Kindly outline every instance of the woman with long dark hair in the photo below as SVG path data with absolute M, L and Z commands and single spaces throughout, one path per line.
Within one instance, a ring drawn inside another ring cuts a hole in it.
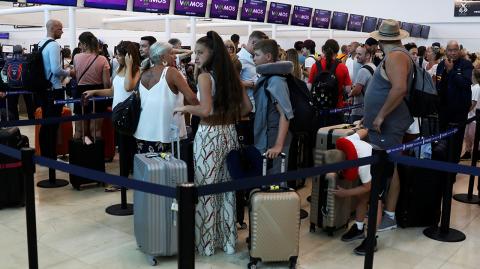
M 112 109 L 114 107 L 128 98 L 134 89 L 140 77 L 140 58 L 139 51 L 133 42 L 125 41 L 121 41 L 116 47 L 116 55 L 119 65 L 112 83 L 112 88 L 97 90 L 92 90 L 84 92 L 84 98 L 88 98 L 92 96 L 113 96 L 113 102 Z M 119 150 L 120 176 L 128 177 L 133 168 L 133 155 L 134 157 L 136 147 L 135 140 L 133 136 L 124 135 L 117 132 L 116 137 L 118 142 Z M 112 190 L 111 188 L 106 190 Z
M 225 161 L 228 153 L 239 146 L 234 123 L 251 111 L 252 106 L 245 90 L 242 86 L 238 73 L 235 69 L 230 56 L 221 37 L 215 31 L 209 31 L 206 35 L 198 40 L 195 47 L 195 63 L 199 71 L 197 87 L 200 104 L 193 106 L 185 106 L 175 109 L 176 112 L 187 113 L 198 116 L 201 120 L 194 142 L 195 170 L 195 184 L 202 185 L 224 182 L 231 180 Z M 199 197 L 199 202 L 196 209 L 196 248 L 201 255 L 213 255 L 216 248 L 221 248 L 228 254 L 234 254 L 237 234 L 235 220 L 235 192 L 230 192 L 221 194 Z

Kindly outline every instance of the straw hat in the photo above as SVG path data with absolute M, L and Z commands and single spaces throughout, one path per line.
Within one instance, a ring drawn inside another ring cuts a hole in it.
M 379 41 L 391 41 L 400 40 L 409 37 L 409 33 L 406 31 L 400 28 L 398 21 L 397 21 L 389 19 L 387 20 L 383 20 L 380 26 L 378 31 L 374 31 L 369 35 Z

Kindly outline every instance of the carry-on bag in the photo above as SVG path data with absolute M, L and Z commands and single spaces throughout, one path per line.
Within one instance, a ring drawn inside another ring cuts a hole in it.
M 265 262 L 275 262 L 290 261 L 290 268 L 295 268 L 299 252 L 300 209 L 300 199 L 298 194 L 292 189 L 271 186 L 273 187 L 253 190 L 250 195 L 249 218 L 250 222 L 248 244 L 250 259 L 249 268 L 256 268 L 256 264 L 260 261 Z M 267 167 L 267 160 L 264 154 L 263 167 L 263 175 L 266 175 Z M 281 153 L 283 173 L 285 170 L 285 154 Z
M 332 149 L 335 149 L 336 141 L 339 138 L 348 136 L 353 134 L 359 129 L 356 125 L 350 124 L 341 124 L 332 126 L 320 128 L 317 133 L 315 151 L 324 151 Z
M 143 252 L 148 255 L 149 262 L 153 265 L 157 264 L 157 256 L 172 256 L 177 254 L 177 215 L 174 210 L 176 204 L 174 199 L 157 195 L 146 193 L 139 191 L 134 191 L 134 231 L 138 247 Z M 175 158 L 173 152 L 174 146 L 172 141 L 172 153 L 158 153 L 136 154 L 134 160 L 134 171 L 133 176 L 135 179 L 152 183 L 176 187 L 178 183 L 186 183 L 188 176 L 186 163 L 179 159 L 179 155 Z M 180 146 L 179 141 L 177 137 L 177 150 Z
M 69 153 L 69 142 L 73 137 L 73 122 L 64 122 L 60 123 L 58 131 L 56 151 L 57 155 L 65 155 Z M 40 146 L 39 135 L 39 131 L 42 125 L 35 125 L 35 151 L 36 155 L 41 155 Z M 68 117 L 72 116 L 72 111 L 69 107 L 65 106 L 62 109 L 61 117 Z M 40 107 L 35 110 L 35 119 L 42 119 L 42 108 Z
M 8 207 L 25 206 L 24 185 L 24 181 L 21 161 L 2 154 L 0 154 L 0 208 Z M 29 142 L 27 137 L 22 135 L 17 127 L 12 127 L 10 128 L 0 128 L 0 144 L 17 149 L 20 149 L 24 147 L 29 147 Z
M 96 138 L 93 134 L 93 144 L 85 144 L 85 131 L 84 121 L 82 121 L 82 135 L 81 139 L 74 139 L 70 140 L 69 145 L 69 163 L 83 167 L 100 171 L 105 173 L 104 146 L 104 140 L 100 138 Z M 101 184 L 99 182 L 72 174 L 69 175 L 70 182 L 76 190 L 80 190 L 81 186 L 88 184 L 96 183 Z M 95 102 L 93 99 L 93 113 L 95 113 Z M 82 115 L 84 115 L 84 107 L 82 104 Z M 94 134 L 96 133 L 96 129 L 94 124 Z
M 102 138 L 104 139 L 104 143 L 105 147 L 104 149 L 105 161 L 110 162 L 112 162 L 115 156 L 116 151 L 115 150 L 115 133 L 112 122 L 111 118 L 104 118 L 102 124 Z M 112 112 L 112 108 L 108 106 L 107 111 L 108 112 Z
M 310 222 L 310 232 L 315 232 L 317 226 L 323 229 L 329 236 L 333 236 L 333 233 L 340 228 L 347 227 L 352 211 L 352 197 L 337 197 L 330 191 L 335 189 L 339 186 L 345 189 L 349 189 L 355 186 L 357 181 L 352 181 L 344 180 L 336 173 L 329 173 L 325 175 L 318 176 L 313 179 L 311 199 Z M 330 164 L 340 162 L 344 160 L 342 152 L 335 149 L 333 150 L 329 150 L 316 156 L 316 165 Z

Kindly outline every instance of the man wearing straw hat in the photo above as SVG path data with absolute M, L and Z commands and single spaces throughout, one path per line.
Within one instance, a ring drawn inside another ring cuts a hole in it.
M 401 40 L 409 36 L 408 32 L 400 29 L 398 21 L 392 20 L 384 20 L 377 31 L 371 33 L 371 37 L 379 41 L 380 48 L 385 53 L 385 57 L 378 67 L 373 76 L 365 93 L 364 106 L 364 124 L 369 130 L 368 136 L 371 143 L 383 149 L 387 149 L 393 146 L 401 144 L 405 132 L 412 123 L 413 119 L 404 100 L 413 81 L 413 62 L 408 52 L 403 47 Z M 396 222 L 394 213 L 399 191 L 399 183 L 397 173 L 391 180 L 389 195 L 388 194 L 385 216 L 379 214 L 377 223 L 380 223 L 379 227 L 379 231 L 396 228 Z M 361 255 L 365 254 L 366 245 L 364 240 L 360 246 L 355 249 L 355 253 Z M 383 198 L 387 183 L 382 181 L 382 187 L 379 192 L 379 199 Z M 394 172 L 394 165 L 386 169 L 390 179 L 393 176 Z

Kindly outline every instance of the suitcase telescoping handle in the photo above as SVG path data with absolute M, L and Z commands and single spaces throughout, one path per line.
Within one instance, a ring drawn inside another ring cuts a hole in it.
M 180 130 L 175 122 L 172 122 L 171 126 L 170 124 L 171 138 L 171 152 L 172 156 L 175 156 L 174 151 L 174 145 L 176 141 L 177 149 L 177 155 L 176 157 L 179 161 L 180 159 Z
M 282 152 L 279 156 L 281 159 L 281 173 L 285 173 L 286 169 L 286 154 Z M 262 175 L 265 176 L 267 175 L 267 165 L 268 159 L 266 155 L 266 153 L 264 153 L 263 155 L 262 153 L 263 160 Z
M 85 120 L 83 120 L 81 121 L 82 127 L 82 141 L 84 145 L 85 143 Z M 81 112 L 82 116 L 86 115 L 85 114 L 85 105 L 82 100 L 80 100 Z M 94 122 L 93 127 L 94 125 L 93 138 L 93 142 L 96 143 L 96 123 Z M 96 114 L 95 99 L 90 100 L 93 102 L 93 109 L 92 114 Z M 96 120 L 92 120 L 94 121 Z

